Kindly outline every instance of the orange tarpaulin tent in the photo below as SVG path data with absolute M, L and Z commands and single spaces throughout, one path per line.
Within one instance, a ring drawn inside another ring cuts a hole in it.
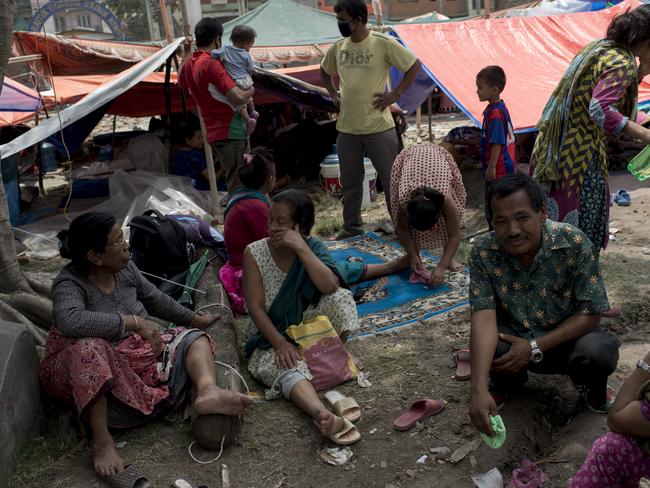
M 445 94 L 479 127 L 486 104 L 478 100 L 476 93 L 475 76 L 486 65 L 500 65 L 506 72 L 507 84 L 502 97 L 508 106 L 516 131 L 521 132 L 533 130 L 541 115 L 544 107 L 572 59 L 589 42 L 604 37 L 608 25 L 614 17 L 641 4 L 638 0 L 627 0 L 618 5 L 598 12 L 579 13 L 546 17 L 534 17 L 476 20 L 461 22 L 392 26 L 402 40 L 420 59 L 431 77 Z M 650 101 L 650 78 L 640 86 L 639 101 Z

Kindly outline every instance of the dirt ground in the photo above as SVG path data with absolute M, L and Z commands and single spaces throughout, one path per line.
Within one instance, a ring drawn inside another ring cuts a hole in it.
M 364 438 L 350 448 L 355 456 L 344 466 L 329 466 L 318 458 L 318 449 L 334 446 L 317 433 L 310 419 L 284 400 L 257 403 L 245 419 L 240 440 L 214 464 L 200 465 L 191 460 L 187 450 L 191 438 L 187 422 L 159 422 L 127 432 L 118 432 L 114 440 L 126 443 L 120 452 L 129 463 L 135 463 L 145 471 L 154 487 L 167 487 L 175 475 L 185 475 L 211 488 L 221 486 L 219 470 L 221 463 L 229 465 L 232 487 L 422 487 L 474 487 L 470 477 L 498 467 L 507 483 L 511 472 L 524 458 L 538 462 L 548 477 L 547 487 L 562 487 L 581 464 L 591 443 L 606 430 L 605 417 L 582 409 L 574 389 L 566 378 L 533 376 L 521 394 L 511 399 L 501 413 L 509 433 L 505 446 L 495 451 L 482 444 L 457 464 L 448 463 L 448 454 L 437 460 L 430 450 L 444 446 L 452 451 L 479 438 L 467 416 L 469 383 L 453 379 L 454 366 L 451 354 L 456 349 L 469 345 L 469 313 L 466 309 L 445 320 L 423 322 L 405 330 L 351 342 L 348 348 L 363 362 L 373 386 L 364 389 L 351 382 L 338 388 L 356 399 L 363 409 L 363 417 L 356 425 Z M 616 388 L 629 373 L 637 359 L 645 354 L 650 330 L 650 306 L 647 301 L 650 284 L 650 185 L 639 185 L 628 175 L 616 175 L 611 176 L 612 191 L 622 187 L 631 190 L 632 205 L 628 208 L 612 206 L 611 225 L 614 239 L 602 256 L 603 273 L 611 302 L 622 306 L 622 318 L 605 322 L 605 326 L 618 334 L 622 341 L 619 367 L 610 382 Z M 107 486 L 95 476 L 86 444 L 59 435 L 56 421 L 50 417 L 42 434 L 20 452 L 17 469 L 8 487 L 82 488 Z M 393 430 L 391 421 L 416 398 L 446 399 L 447 408 L 404 434 Z M 476 170 L 467 169 L 468 208 L 463 232 L 467 237 L 483 228 L 482 184 Z M 327 198 L 320 200 L 317 232 L 328 237 L 340 227 L 340 204 Z M 387 229 L 382 198 L 364 213 L 368 230 Z M 253 389 L 263 394 L 263 387 L 246 375 Z M 470 244 L 463 244 L 458 257 L 463 258 Z M 196 451 L 205 460 L 216 453 Z M 424 463 L 416 462 L 425 454 Z

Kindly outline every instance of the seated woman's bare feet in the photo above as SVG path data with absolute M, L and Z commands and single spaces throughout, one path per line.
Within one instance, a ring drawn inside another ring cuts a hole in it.
M 326 410 L 322 410 L 319 414 L 319 422 L 318 424 L 321 435 L 328 437 L 339 432 L 343 429 L 344 425 L 343 419 L 335 415 L 331 412 Z
M 93 462 L 95 471 L 103 477 L 113 476 L 125 469 L 124 461 L 119 455 L 112 439 L 109 441 L 97 442 L 93 442 Z
M 464 269 L 464 265 L 458 262 L 454 259 L 453 258 L 448 268 L 450 271 L 455 272 L 459 272 L 463 270 Z
M 194 407 L 198 415 L 218 414 L 229 415 L 238 415 L 242 413 L 253 403 L 253 399 L 246 395 L 228 390 L 220 389 L 215 384 L 210 384 L 198 390 L 196 398 L 194 402 Z

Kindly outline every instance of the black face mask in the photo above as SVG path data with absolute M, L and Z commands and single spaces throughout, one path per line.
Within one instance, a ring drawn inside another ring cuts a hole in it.
M 338 27 L 340 32 L 343 37 L 350 37 L 356 30 L 357 29 L 352 30 L 351 25 L 354 20 L 349 20 L 351 21 L 342 22 L 338 22 Z

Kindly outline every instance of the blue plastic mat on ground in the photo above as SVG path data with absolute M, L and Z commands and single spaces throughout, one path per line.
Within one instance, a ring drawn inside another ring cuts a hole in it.
M 350 338 L 361 338 L 388 331 L 437 317 L 444 318 L 448 312 L 468 306 L 468 293 L 469 277 L 467 272 L 449 273 L 444 283 L 440 287 L 431 288 L 409 282 L 410 269 L 401 273 L 357 284 L 352 287 L 352 293 L 359 294 L 365 289 L 362 300 L 357 305 L 360 324 L 360 330 Z M 327 242 L 328 247 L 336 260 L 344 260 L 351 257 L 362 258 L 364 263 L 371 264 L 386 262 L 403 255 L 402 247 L 398 244 L 384 240 L 375 234 L 370 232 L 363 235 L 340 241 Z M 422 258 L 426 268 L 430 269 L 441 259 L 424 251 Z

